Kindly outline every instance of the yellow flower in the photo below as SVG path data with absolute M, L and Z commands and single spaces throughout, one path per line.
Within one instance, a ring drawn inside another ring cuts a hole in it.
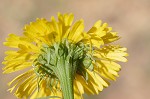
M 18 36 L 14 34 L 10 34 L 5 43 L 3 44 L 9 47 L 16 48 L 16 50 L 12 50 L 6 51 L 6 56 L 3 63 L 6 66 L 3 68 L 4 72 L 2 73 L 10 73 L 22 70 L 26 70 L 27 71 L 20 75 L 7 84 L 12 87 L 8 90 L 11 92 L 15 91 L 15 96 L 19 98 L 32 98 L 30 99 L 45 97 L 54 98 L 50 96 L 64 97 L 64 99 L 83 99 L 82 94 L 86 93 L 89 94 L 97 94 L 105 88 L 109 86 L 109 80 L 116 80 L 116 77 L 119 77 L 118 72 L 121 68 L 119 64 L 115 63 L 119 61 L 124 62 L 128 60 L 124 57 L 129 55 L 125 52 L 127 49 L 118 45 L 110 44 L 119 39 L 116 32 L 111 32 L 112 28 L 108 27 L 108 23 L 103 23 L 103 25 L 101 21 L 96 22 L 92 28 L 87 32 L 84 31 L 84 27 L 83 20 L 79 20 L 72 25 L 74 17 L 73 14 L 64 14 L 58 13 L 58 21 L 53 17 L 51 17 L 51 21 L 47 21 L 46 19 L 37 19 L 36 22 L 32 22 L 28 25 L 25 26 L 23 36 Z

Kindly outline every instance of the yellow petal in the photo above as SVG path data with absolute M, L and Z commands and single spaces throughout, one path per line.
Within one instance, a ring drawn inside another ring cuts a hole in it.
M 84 79 L 82 79 L 84 78 L 79 75 L 76 75 L 77 80 L 83 85 L 84 91 L 88 94 L 95 94 L 95 90 L 93 90 L 92 86 L 88 85 L 88 83 L 86 83 Z
M 15 64 L 5 66 L 3 69 L 5 71 L 2 73 L 11 73 L 19 70 L 23 70 L 24 69 L 32 66 L 32 62 L 26 62 L 22 63 L 18 62 L 13 63 Z
M 73 26 L 72 30 L 70 32 L 68 39 L 72 41 L 77 42 L 76 40 L 80 35 L 81 37 L 81 33 L 82 33 L 84 29 L 83 20 L 80 20 L 76 22 Z
M 61 13 L 58 13 L 58 18 L 60 22 L 64 23 L 65 26 L 71 26 L 72 22 L 73 22 L 74 16 L 71 12 L 71 14 L 66 14 L 62 15 Z
M 128 55 L 125 53 L 117 53 L 113 52 L 115 53 L 111 52 L 107 54 L 107 58 L 118 61 L 125 62 L 128 60 L 124 57 L 122 57 Z
M 26 72 L 20 75 L 15 78 L 10 82 L 7 84 L 10 86 L 15 83 L 20 83 L 18 82 L 22 81 L 30 76 L 34 74 L 34 72 L 32 68 L 31 70 L 29 70 Z

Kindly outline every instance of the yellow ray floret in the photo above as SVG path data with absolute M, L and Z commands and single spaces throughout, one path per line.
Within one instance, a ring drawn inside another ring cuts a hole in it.
M 117 63 L 118 61 L 125 62 L 128 60 L 125 57 L 129 55 L 126 52 L 127 49 L 118 45 L 110 44 L 120 38 L 117 34 L 117 32 L 112 32 L 112 28 L 108 27 L 108 23 L 102 23 L 102 21 L 97 21 L 94 25 L 88 32 L 84 31 L 84 22 L 82 19 L 77 21 L 73 23 L 74 18 L 73 14 L 64 14 L 58 13 L 58 21 L 52 16 L 50 21 L 43 19 L 38 19 L 34 22 L 31 22 L 30 25 L 26 25 L 22 36 L 18 36 L 14 34 L 9 34 L 9 36 L 3 44 L 7 46 L 16 49 L 14 50 L 10 50 L 5 52 L 6 56 L 4 59 L 3 63 L 5 66 L 3 69 L 3 73 L 10 73 L 22 70 L 26 70 L 26 72 L 18 76 L 11 81 L 8 85 L 12 87 L 8 90 L 11 92 L 14 92 L 16 97 L 21 98 L 29 98 L 33 99 L 37 98 L 46 97 L 54 99 L 61 97 L 66 97 L 63 91 L 65 90 L 62 81 L 61 77 L 64 76 L 57 72 L 61 70 L 63 71 L 61 65 L 65 64 L 64 66 L 71 64 L 73 69 L 66 69 L 65 70 L 72 73 L 71 76 L 67 76 L 67 71 L 65 77 L 72 77 L 72 81 L 71 84 L 73 84 L 72 91 L 73 89 L 73 95 L 75 99 L 83 99 L 83 93 L 92 94 L 97 94 L 105 88 L 109 86 L 109 80 L 116 80 L 116 77 L 120 77 L 118 73 L 122 67 Z M 73 63 L 66 63 L 71 62 Z

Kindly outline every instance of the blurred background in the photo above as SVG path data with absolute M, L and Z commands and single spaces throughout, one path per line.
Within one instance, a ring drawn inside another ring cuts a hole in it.
M 104 22 L 109 23 L 109 26 L 113 27 L 113 30 L 119 32 L 119 36 L 123 37 L 116 43 L 128 48 L 128 52 L 130 55 L 127 63 L 122 63 L 122 69 L 119 74 L 120 76 L 116 82 L 112 82 L 110 86 L 102 91 L 99 95 L 90 96 L 84 95 L 85 99 L 148 99 L 150 96 L 150 38 L 150 0 L 0 0 L 0 58 L 0 62 L 2 62 L 4 57 L 5 57 L 4 53 L 8 48 L 3 46 L 2 44 L 9 33 L 13 33 L 21 35 L 23 31 L 22 30 L 25 24 L 29 24 L 29 22 L 33 21 L 37 18 L 45 18 L 49 20 L 51 15 L 57 16 L 57 12 L 65 13 L 70 12 L 74 13 L 76 20 L 82 18 L 84 19 L 85 26 L 85 30 L 88 30 L 96 21 L 100 19 Z M 0 71 L 0 99 L 17 99 L 13 95 L 6 91 L 8 88 L 7 83 L 15 77 L 15 73 L 6 75 L 2 75 L 2 68 Z M 1 64 L 1 68 L 4 66 Z

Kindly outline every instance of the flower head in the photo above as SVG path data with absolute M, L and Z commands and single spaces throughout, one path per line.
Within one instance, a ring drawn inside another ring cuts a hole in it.
M 5 43 L 3 44 L 9 47 L 15 48 L 18 50 L 12 50 L 6 51 L 6 56 L 3 63 L 5 66 L 3 69 L 5 73 L 10 73 L 26 69 L 26 72 L 18 76 L 9 83 L 10 88 L 9 90 L 10 92 L 15 91 L 15 95 L 20 98 L 29 98 L 27 97 L 36 98 L 51 96 L 63 97 L 66 99 L 82 99 L 82 93 L 93 94 L 97 94 L 105 88 L 109 86 L 109 80 L 115 80 L 121 67 L 116 62 L 120 61 L 125 62 L 128 60 L 124 57 L 128 55 L 125 48 L 118 45 L 110 44 L 119 39 L 116 32 L 111 32 L 112 28 L 107 26 L 109 25 L 107 23 L 103 23 L 101 21 L 97 21 L 91 29 L 87 32 L 84 31 L 84 27 L 83 20 L 79 20 L 72 25 L 74 17 L 73 14 L 64 14 L 58 13 L 58 21 L 53 17 L 51 17 L 51 21 L 47 21 L 46 19 L 37 19 L 36 22 L 32 22 L 28 25 L 25 26 L 23 36 L 18 36 L 14 34 L 10 34 Z

